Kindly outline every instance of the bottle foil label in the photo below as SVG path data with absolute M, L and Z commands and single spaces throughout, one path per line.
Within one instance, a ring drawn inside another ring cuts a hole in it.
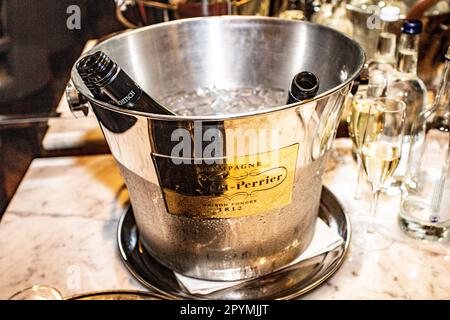
M 160 184 L 168 212 L 177 215 L 184 215 L 197 218 L 232 218 L 253 215 L 288 205 L 292 200 L 292 196 L 298 150 L 298 143 L 283 148 L 259 154 L 228 159 L 218 164 L 174 164 L 171 158 L 153 155 L 153 159 L 156 166 Z

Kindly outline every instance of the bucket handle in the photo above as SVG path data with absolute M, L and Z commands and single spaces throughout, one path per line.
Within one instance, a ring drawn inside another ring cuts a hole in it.
M 69 81 L 66 87 L 65 91 L 66 95 L 66 99 L 70 109 L 75 118 L 80 118 L 88 116 L 90 107 L 91 107 L 90 102 L 82 95 L 79 92 L 75 87 L 71 80 Z

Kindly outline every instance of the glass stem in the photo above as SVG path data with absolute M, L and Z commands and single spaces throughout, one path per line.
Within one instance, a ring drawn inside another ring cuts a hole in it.
M 357 183 L 355 191 L 354 198 L 355 200 L 359 200 L 361 199 L 362 187 L 362 183 L 364 172 L 363 170 L 361 157 L 360 153 L 357 153 L 357 171 L 358 169 Z
M 370 209 L 370 220 L 369 224 L 367 228 L 367 232 L 369 233 L 373 233 L 375 228 L 374 228 L 377 210 L 378 203 L 380 191 L 380 189 L 376 189 L 378 190 L 373 191 L 372 195 L 372 199 Z

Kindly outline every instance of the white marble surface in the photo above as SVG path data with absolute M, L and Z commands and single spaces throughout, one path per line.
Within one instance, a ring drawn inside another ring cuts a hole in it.
M 0 299 L 7 298 L 17 291 L 36 284 L 46 284 L 57 288 L 66 296 L 81 292 L 105 289 L 120 289 L 142 288 L 130 275 L 121 261 L 116 244 L 116 233 L 118 221 L 123 211 L 123 204 L 127 197 L 126 191 L 120 192 L 123 182 L 111 156 L 95 156 L 91 157 L 78 157 L 43 159 L 34 160 L 12 201 L 6 211 L 0 224 Z
M 450 243 L 426 243 L 412 239 L 403 234 L 397 225 L 397 214 L 400 203 L 400 196 L 390 197 L 381 195 L 379 204 L 377 222 L 387 230 L 389 235 L 394 241 L 392 246 L 385 250 L 369 252 L 361 249 L 353 244 L 356 236 L 352 234 L 352 241 L 345 262 L 335 275 L 321 287 L 307 295 L 306 299 L 450 299 Z M 356 184 L 356 166 L 351 157 L 350 151 L 351 141 L 347 139 L 338 139 L 336 144 L 342 147 L 341 150 L 345 150 L 346 155 L 336 168 L 325 175 L 324 184 L 335 194 L 350 216 L 353 229 L 369 214 L 369 205 L 368 200 L 370 196 L 369 186 L 365 185 L 364 200 L 354 201 L 353 196 Z
M 34 161 L 0 223 L 0 299 L 7 298 L 15 292 L 35 284 L 46 284 L 58 288 L 65 296 L 88 291 L 115 289 L 143 289 L 126 270 L 119 257 L 116 241 L 116 229 L 127 195 L 121 189 L 123 182 L 111 156 L 80 157 L 40 159 Z M 365 252 L 352 244 L 344 264 L 336 274 L 323 285 L 303 298 L 312 299 L 450 299 L 450 246 L 442 244 L 428 244 L 409 239 L 401 233 L 396 225 L 396 213 L 398 209 L 398 198 L 381 197 L 380 220 L 388 228 L 395 242 L 389 249 L 377 252 Z M 324 182 L 338 197 L 348 212 L 353 213 L 358 209 L 363 215 L 368 209 L 368 205 L 362 201 L 357 202 L 352 199 L 355 179 L 355 167 L 348 153 L 337 167 L 325 175 Z M 351 220 L 356 221 L 358 217 L 353 215 Z M 341 139 L 341 145 L 347 143 Z

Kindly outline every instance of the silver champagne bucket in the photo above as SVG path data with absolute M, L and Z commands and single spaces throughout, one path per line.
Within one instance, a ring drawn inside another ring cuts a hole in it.
M 198 88 L 211 87 L 226 89 L 245 87 L 264 87 L 288 89 L 293 76 L 300 71 L 308 70 L 319 76 L 321 82 L 318 97 L 301 104 L 281 105 L 265 110 L 226 115 L 188 117 L 156 115 L 121 109 L 93 98 L 74 69 L 67 91 L 72 110 L 86 112 L 88 107 L 94 111 L 128 188 L 143 246 L 162 264 L 180 273 L 197 278 L 220 280 L 237 280 L 266 274 L 287 264 L 306 248 L 312 239 L 319 207 L 325 163 L 333 142 L 346 95 L 364 63 L 364 52 L 358 44 L 344 35 L 326 27 L 308 23 L 271 18 L 226 16 L 220 17 L 187 19 L 150 26 L 113 37 L 99 44 L 88 53 L 103 50 L 142 86 L 145 91 L 158 100 L 168 95 L 194 91 Z M 209 142 L 208 133 L 214 132 L 222 142 L 220 152 L 205 155 Z M 181 141 L 189 145 L 184 153 L 177 153 Z M 183 140 L 174 133 L 188 134 Z

